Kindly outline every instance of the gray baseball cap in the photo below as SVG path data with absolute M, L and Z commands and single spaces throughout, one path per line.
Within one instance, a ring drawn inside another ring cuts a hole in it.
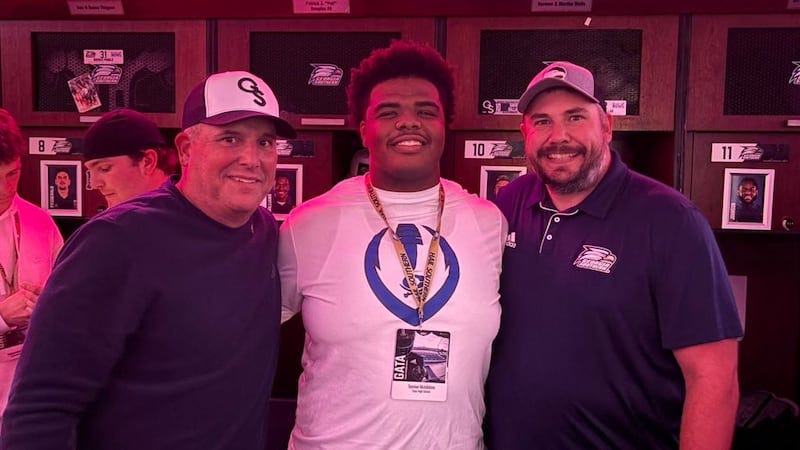
M 522 115 L 536 96 L 545 91 L 554 88 L 568 88 L 582 95 L 591 101 L 603 105 L 596 97 L 594 78 L 591 72 L 585 68 L 568 62 L 558 61 L 550 64 L 533 78 L 520 98 L 518 104 L 518 110 Z

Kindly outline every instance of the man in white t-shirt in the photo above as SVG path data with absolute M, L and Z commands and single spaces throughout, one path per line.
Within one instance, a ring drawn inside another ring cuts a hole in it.
M 484 413 L 483 386 L 487 374 L 492 342 L 498 330 L 500 311 L 498 288 L 506 225 L 500 211 L 491 203 L 466 192 L 458 184 L 440 177 L 440 159 L 443 153 L 446 127 L 453 117 L 453 78 L 451 68 L 433 48 L 401 40 L 384 49 L 376 50 L 353 71 L 348 91 L 350 112 L 359 127 L 363 145 L 369 149 L 369 173 L 340 182 L 327 193 L 294 208 L 282 226 L 279 239 L 279 269 L 282 284 L 283 320 L 301 311 L 306 332 L 295 424 L 289 448 L 483 449 L 481 425 Z

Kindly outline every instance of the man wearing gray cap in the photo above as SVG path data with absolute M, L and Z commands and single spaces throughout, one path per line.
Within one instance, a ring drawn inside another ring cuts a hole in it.
M 499 334 L 495 342 L 487 388 L 489 444 L 492 449 L 578 449 L 599 448 L 634 449 L 729 449 L 738 399 L 737 339 L 742 333 L 723 260 L 706 219 L 689 200 L 671 188 L 630 170 L 611 149 L 612 119 L 602 108 L 592 73 L 585 68 L 566 62 L 555 62 L 535 76 L 519 100 L 526 154 L 535 173 L 517 178 L 498 194 L 498 205 L 510 222 L 500 287 L 503 312 Z
M 277 160 L 276 136 L 295 137 L 294 129 L 279 117 L 278 103 L 270 88 L 259 78 L 245 71 L 213 74 L 191 91 L 185 102 L 182 131 L 175 140 L 183 170 L 179 180 L 175 176 L 156 189 L 95 216 L 69 239 L 39 300 L 13 385 L 1 435 L 3 449 L 59 448 L 68 449 L 200 449 L 263 450 L 266 408 L 276 364 L 279 332 L 280 288 L 276 268 L 277 224 L 269 212 L 258 206 L 273 185 Z
M 175 150 L 166 144 L 156 124 L 142 113 L 128 109 L 119 109 L 105 114 L 89 128 L 84 138 L 83 159 L 90 176 L 91 186 L 103 195 L 109 208 L 145 192 L 158 188 L 171 175 L 177 172 L 178 160 Z

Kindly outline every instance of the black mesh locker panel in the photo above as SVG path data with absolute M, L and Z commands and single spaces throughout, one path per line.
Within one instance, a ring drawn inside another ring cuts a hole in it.
M 400 32 L 255 32 L 250 34 L 250 70 L 265 80 L 274 91 L 283 111 L 298 114 L 318 114 L 347 115 L 346 89 L 350 78 L 350 69 L 356 66 L 376 48 L 388 47 L 392 40 L 401 38 Z M 341 77 L 337 86 L 321 81 L 324 76 L 329 82 L 337 77 L 337 68 Z M 312 83 L 311 77 L 315 67 L 319 68 L 317 75 L 323 74 Z
M 800 28 L 733 28 L 728 30 L 727 57 L 725 70 L 724 115 L 800 115 Z
M 483 30 L 481 34 L 480 47 L 478 111 L 482 114 L 491 113 L 481 106 L 485 100 L 519 98 L 534 75 L 552 61 L 567 61 L 586 67 L 594 73 L 597 87 L 605 100 L 627 100 L 627 115 L 639 115 L 642 30 Z M 657 66 L 644 70 L 660 70 Z
M 170 33 L 95 33 L 41 32 L 32 34 L 32 44 L 35 72 L 35 110 L 43 112 L 67 112 L 76 111 L 67 80 L 92 71 L 93 66 L 84 64 L 83 49 L 122 49 L 124 53 L 121 77 L 118 84 L 96 84 L 102 106 L 91 112 L 103 112 L 125 107 L 144 112 L 175 113 L 175 35 Z

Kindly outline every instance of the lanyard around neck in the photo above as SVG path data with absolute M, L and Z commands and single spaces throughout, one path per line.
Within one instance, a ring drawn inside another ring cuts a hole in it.
M 439 251 L 440 230 L 444 206 L 445 196 L 443 186 L 439 182 L 439 192 L 437 222 L 435 232 L 430 243 L 425 265 L 422 286 L 418 287 L 414 272 L 413 264 L 395 231 L 388 222 L 383 207 L 373 186 L 368 172 L 365 176 L 365 183 L 369 199 L 374 209 L 384 222 L 392 238 L 392 242 L 404 273 L 410 291 L 416 302 L 420 327 L 424 319 L 424 308 L 428 295 Z
M 14 225 L 14 243 L 13 241 L 14 249 L 14 259 L 18 264 L 19 254 L 18 250 L 21 232 L 19 213 L 20 212 L 16 211 L 13 213 Z M 3 281 L 9 288 L 12 292 L 16 289 L 14 285 L 15 279 L 13 270 L 9 275 L 4 266 L 0 262 L 0 276 L 2 276 Z

